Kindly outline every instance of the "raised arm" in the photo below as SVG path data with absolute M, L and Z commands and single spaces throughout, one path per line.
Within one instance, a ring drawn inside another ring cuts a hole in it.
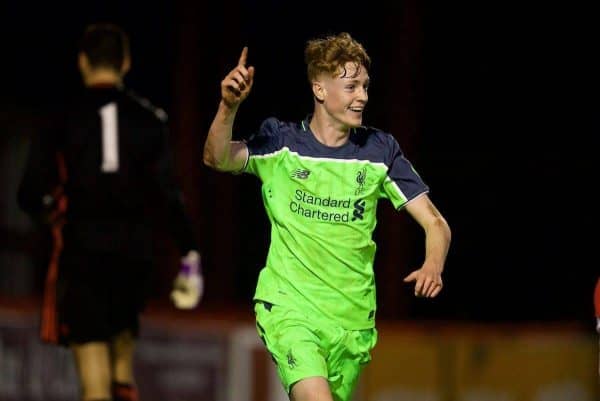
M 442 288 L 443 284 L 441 275 L 442 274 L 451 239 L 451 232 L 448 224 L 445 219 L 437 209 L 425 193 L 409 202 L 406 207 L 407 212 L 418 222 L 425 232 L 426 241 L 425 252 L 425 259 L 421 268 L 410 273 L 404 280 L 406 282 L 415 282 L 415 296 L 434 297 L 438 295 Z
M 246 67 L 248 48 L 244 46 L 237 65 L 221 82 L 221 99 L 215 116 L 211 125 L 204 145 L 203 160 L 206 165 L 220 171 L 238 171 L 243 168 L 248 156 L 248 149 L 244 143 L 232 140 L 232 128 L 239 105 L 244 101 L 249 94 L 253 84 L 254 66 Z

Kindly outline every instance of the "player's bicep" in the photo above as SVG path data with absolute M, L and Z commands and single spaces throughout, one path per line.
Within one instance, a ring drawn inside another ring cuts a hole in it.
M 239 141 L 232 141 L 230 148 L 230 162 L 227 170 L 233 172 L 241 172 L 246 166 L 248 161 L 249 155 L 248 147 L 245 142 Z
M 442 215 L 433 203 L 427 194 L 428 193 L 423 193 L 408 202 L 405 207 L 406 211 L 416 220 L 419 225 L 425 229 L 431 226 L 445 221 Z

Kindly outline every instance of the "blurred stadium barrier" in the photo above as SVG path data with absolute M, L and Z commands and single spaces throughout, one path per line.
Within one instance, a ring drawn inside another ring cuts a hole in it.
M 597 370 L 598 343 L 595 335 L 573 327 L 547 325 L 538 327 L 488 325 L 484 326 L 435 323 L 426 324 L 381 324 L 379 342 L 373 353 L 373 360 L 365 370 L 354 401 L 599 401 Z M 287 401 L 286 396 L 277 380 L 272 362 L 257 336 L 251 319 L 240 319 L 224 313 L 219 319 L 205 318 L 198 312 L 198 321 L 180 319 L 171 314 L 147 314 L 144 318 L 142 333 L 136 356 L 136 371 L 142 401 Z M 41 344 L 37 335 L 37 316 L 33 309 L 0 309 L 0 401 L 77 401 L 78 392 L 71 354 L 64 349 Z
M 363 377 L 360 400 L 377 401 L 598 401 L 598 342 L 595 335 L 574 327 L 555 325 L 526 326 L 522 325 L 489 325 L 481 326 L 436 323 L 425 327 L 409 326 L 386 326 L 380 328 L 380 340 L 373 353 L 373 360 L 367 368 Z

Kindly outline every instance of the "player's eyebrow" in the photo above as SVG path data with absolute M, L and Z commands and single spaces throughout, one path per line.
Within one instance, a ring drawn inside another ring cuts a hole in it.
M 370 79 L 368 76 L 366 79 L 362 80 L 360 80 L 354 77 L 342 77 L 342 79 L 347 80 L 348 83 L 351 83 L 360 84 L 364 82 L 365 84 L 369 84 L 370 83 Z

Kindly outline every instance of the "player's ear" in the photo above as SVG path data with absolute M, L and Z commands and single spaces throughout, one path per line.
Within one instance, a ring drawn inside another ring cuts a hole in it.
M 128 73 L 131 67 L 131 57 L 129 56 L 125 56 L 123 60 L 121 68 L 121 72 L 122 76 L 123 76 Z
M 89 70 L 89 60 L 86 54 L 82 52 L 79 52 L 78 55 L 78 67 L 81 72 Z
M 316 80 L 312 82 L 312 88 L 313 94 L 316 100 L 321 104 L 324 100 L 325 94 L 325 90 L 321 81 Z

